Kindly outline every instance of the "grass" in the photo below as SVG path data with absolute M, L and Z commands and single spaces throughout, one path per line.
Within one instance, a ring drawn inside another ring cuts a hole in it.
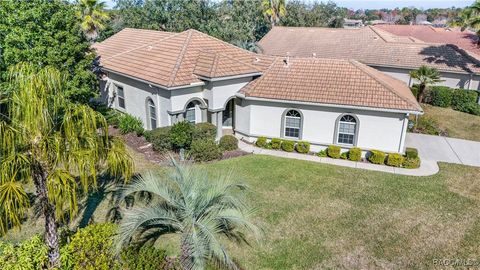
M 447 133 L 449 137 L 452 137 L 470 140 L 480 141 L 480 116 L 477 116 L 457 111 L 450 108 L 445 108 L 437 107 L 425 104 L 422 104 L 425 113 L 422 117 L 427 117 L 433 119 L 437 126 L 439 130 L 443 131 Z
M 250 247 L 229 245 L 232 253 L 245 269 L 277 269 L 374 268 L 434 268 L 433 259 L 452 258 L 476 259 L 480 257 L 480 169 L 461 165 L 440 164 L 440 174 L 428 177 L 409 177 L 288 159 L 265 156 L 254 155 L 201 165 L 205 169 L 212 172 L 234 169 L 237 180 L 248 184 L 252 191 L 249 195 L 249 201 L 257 210 L 255 221 L 265 229 L 265 235 L 263 241 Z M 94 214 L 94 221 L 102 221 L 109 206 L 105 199 Z M 151 164 L 136 155 L 137 165 L 144 169 L 152 169 Z M 175 246 L 167 239 L 160 242 L 162 246 Z

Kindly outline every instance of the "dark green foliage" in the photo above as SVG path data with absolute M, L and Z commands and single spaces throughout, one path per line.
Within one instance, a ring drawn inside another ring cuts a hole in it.
M 290 140 L 283 140 L 281 144 L 281 149 L 287 152 L 293 152 L 295 148 L 295 142 Z
M 407 147 L 405 153 L 406 158 L 408 158 L 413 159 L 418 157 L 418 150 L 415 148 L 411 148 Z
M 344 152 L 340 154 L 340 159 L 344 159 L 344 160 L 348 159 L 348 152 Z
M 418 120 L 415 125 L 414 130 L 419 133 L 425 134 L 436 135 L 446 135 L 446 132 L 441 129 L 435 119 L 431 118 L 427 116 L 419 116 Z
M 86 103 L 95 95 L 95 91 L 98 85 L 98 81 L 92 71 L 92 64 L 95 57 L 95 53 L 90 53 L 90 45 L 82 33 L 75 15 L 75 6 L 65 1 L 56 0 L 52 1 L 39 0 L 23 1 L 8 0 L 0 2 L 0 86 L 6 79 L 5 73 L 8 67 L 21 62 L 30 62 L 40 66 L 50 65 L 66 73 L 67 79 L 67 95 L 72 101 Z
M 163 128 L 159 128 L 149 131 L 148 130 L 145 134 L 147 141 L 151 142 L 154 150 L 159 152 L 163 152 L 167 151 L 172 150 L 172 145 L 170 137 L 170 133 L 171 127 L 161 127 Z
M 459 111 L 469 113 L 469 104 L 473 103 L 477 103 L 478 95 L 477 91 L 460 89 L 455 89 L 453 92 L 452 104 L 452 108 Z
M 275 149 L 277 150 L 281 148 L 281 146 L 282 140 L 277 138 L 272 138 L 270 142 L 271 146 L 271 149 Z
M 231 135 L 226 135 L 222 136 L 219 142 L 219 145 L 222 150 L 226 151 L 230 151 L 237 150 L 238 148 L 238 140 L 235 136 Z
M 204 123 L 199 123 L 195 124 L 194 129 L 192 135 L 192 140 L 203 139 L 215 139 L 217 130 L 215 125 L 212 124 L 207 122 L 202 122 Z
M 3 270 L 15 270 L 20 269 L 25 270 L 29 270 L 46 269 L 48 264 L 48 247 L 44 244 L 43 239 L 40 235 L 35 235 L 33 237 L 15 245 L 10 243 L 0 241 L 0 265 Z
M 420 158 L 416 157 L 418 158 L 405 158 L 402 165 L 403 165 L 404 168 L 413 169 L 420 167 L 420 162 L 421 164 Z
M 412 93 L 416 99 L 418 99 L 419 85 L 417 84 L 413 84 L 410 88 Z
M 370 154 L 368 158 L 369 161 L 375 164 L 383 164 L 385 163 L 385 159 L 386 155 L 384 152 L 376 150 L 372 150 L 371 152 L 370 150 Z
M 338 6 L 332 1 L 312 1 L 312 4 L 307 1 L 292 0 L 294 1 L 286 1 L 286 14 L 280 21 L 281 26 L 310 27 L 334 27 L 336 28 L 343 27 L 343 20 L 346 16 L 346 9 Z
M 131 245 L 121 251 L 120 258 L 121 269 L 136 270 L 151 270 L 166 269 L 166 254 L 164 250 L 158 249 L 153 246 L 146 245 L 139 247 Z
M 462 108 L 465 110 L 464 112 L 474 115 L 476 115 L 480 116 L 480 105 L 476 103 L 470 102 L 472 103 L 468 103 Z
M 436 106 L 443 107 L 447 107 L 451 106 L 452 102 L 453 94 L 453 89 L 445 86 L 433 86 L 429 91 L 425 100 L 426 103 Z
M 259 147 L 264 148 L 267 144 L 267 138 L 265 137 L 258 137 L 258 138 L 255 144 Z
M 310 143 L 305 141 L 300 141 L 296 144 L 295 148 L 298 153 L 309 153 L 310 151 Z
M 194 130 L 194 125 L 186 121 L 182 121 L 175 124 L 171 127 L 170 134 L 170 140 L 172 144 L 173 149 L 178 150 L 183 148 L 188 150 L 192 142 L 192 137 Z
M 129 114 L 125 114 L 120 117 L 120 118 L 118 126 L 122 134 L 126 134 L 129 133 L 134 132 L 139 136 L 143 134 L 144 130 L 142 121 L 140 119 Z
M 330 145 L 327 149 L 327 155 L 332 158 L 336 158 L 336 159 L 340 158 L 341 153 L 341 148 L 340 146 Z
M 327 157 L 327 150 L 326 149 L 324 150 L 319 151 L 316 155 L 320 157 Z
M 191 147 L 189 151 L 189 154 L 191 158 L 197 162 L 203 162 L 210 161 L 218 159 L 222 156 L 222 152 L 220 148 L 213 139 L 202 139 L 200 140 L 195 140 L 191 143 Z
M 348 159 L 352 161 L 360 161 L 361 159 L 362 154 L 362 150 L 360 148 L 354 147 L 355 148 L 351 148 L 348 153 Z
M 405 158 L 401 154 L 395 153 L 389 153 L 387 157 L 386 164 L 389 166 L 398 167 L 402 166 L 403 163 Z

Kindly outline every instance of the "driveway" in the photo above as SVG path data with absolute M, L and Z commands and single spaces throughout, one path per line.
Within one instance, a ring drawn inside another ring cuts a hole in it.
M 413 147 L 418 149 L 420 157 L 424 160 L 431 161 L 437 161 L 461 164 L 480 167 L 480 142 L 464 140 L 460 139 L 445 137 L 420 134 L 411 133 L 407 133 L 406 142 L 407 147 Z

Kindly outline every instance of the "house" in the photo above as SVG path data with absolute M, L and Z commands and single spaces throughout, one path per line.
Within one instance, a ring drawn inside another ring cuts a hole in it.
M 344 59 L 354 59 L 358 61 L 403 81 L 409 85 L 414 84 L 409 75 L 410 71 L 424 65 L 436 68 L 441 74 L 443 80 L 442 84 L 450 87 L 480 90 L 480 67 L 479 62 L 474 56 L 455 45 L 442 43 L 433 43 L 425 42 L 416 37 L 394 35 L 382 29 L 396 26 L 383 26 L 369 26 L 357 29 L 310 28 L 298 27 L 275 27 L 260 40 L 259 45 L 264 55 L 280 56 L 309 57 Z
M 253 142 L 260 136 L 312 142 L 312 151 L 318 151 L 332 144 L 340 145 L 344 150 L 356 146 L 365 150 L 376 149 L 391 152 L 404 152 L 408 117 L 423 113 L 406 84 L 354 60 L 290 57 L 276 57 L 252 53 L 194 30 L 175 33 L 135 29 L 125 29 L 95 46 L 99 57 L 104 76 L 101 82 L 102 98 L 112 107 L 140 118 L 147 129 L 168 126 L 184 120 L 194 123 L 209 122 L 217 126 L 217 138 L 228 132 L 233 132 L 238 138 Z
M 343 27 L 346 28 L 360 28 L 364 26 L 363 22 L 362 20 L 344 19 Z

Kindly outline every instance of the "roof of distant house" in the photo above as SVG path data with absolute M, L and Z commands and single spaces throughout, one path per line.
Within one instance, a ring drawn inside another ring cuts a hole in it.
M 447 44 L 433 43 L 427 43 L 413 37 L 395 35 L 376 27 L 369 26 L 359 29 L 310 28 L 300 27 L 275 27 L 260 40 L 259 45 L 265 55 L 283 56 L 310 57 L 346 59 L 354 59 L 371 66 L 394 67 L 412 69 L 424 65 L 436 68 L 441 71 L 465 73 L 480 73 L 479 63 L 475 58 L 464 51 Z
M 308 58 L 277 58 L 270 68 L 266 70 L 262 76 L 246 85 L 240 92 L 247 97 L 252 97 L 277 100 L 284 100 L 313 103 L 361 107 L 390 109 L 421 112 L 422 109 L 405 83 L 356 61 L 350 60 Z

